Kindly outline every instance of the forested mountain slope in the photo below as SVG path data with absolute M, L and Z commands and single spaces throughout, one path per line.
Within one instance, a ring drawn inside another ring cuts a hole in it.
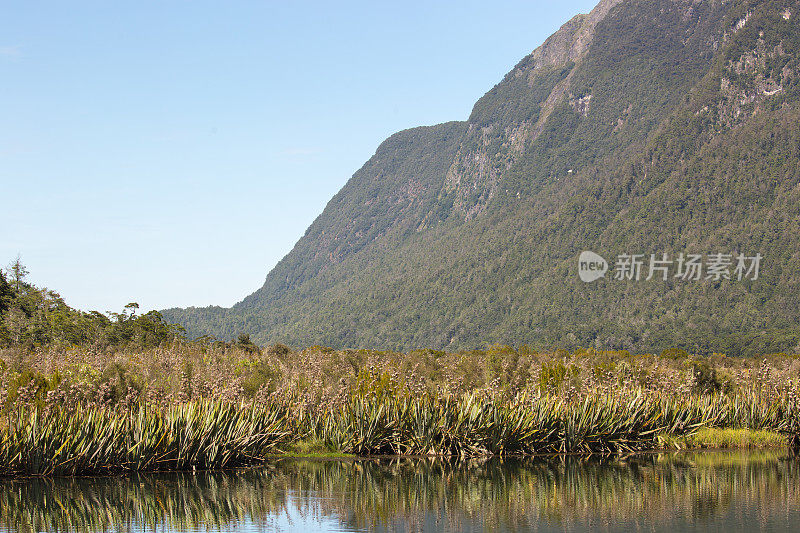
M 226 339 L 244 331 L 260 341 L 349 347 L 466 349 L 496 343 L 550 347 L 598 346 L 655 351 L 674 346 L 733 354 L 798 349 L 800 327 L 800 84 L 800 3 L 787 1 L 603 0 L 590 15 L 578 15 L 518 65 L 476 104 L 468 121 L 410 130 L 391 136 L 337 194 L 291 252 L 269 273 L 263 287 L 232 308 L 167 309 L 165 319 L 182 323 L 192 335 L 212 334 Z M 603 278 L 588 284 L 578 277 L 578 257 L 588 249 L 608 259 L 609 270 Z M 642 254 L 641 279 L 628 279 L 632 271 L 615 273 L 626 255 Z M 684 260 L 698 253 L 704 270 L 697 280 L 686 276 Z M 649 280 L 651 254 L 671 262 Z M 759 273 L 736 270 L 740 254 L 750 268 L 760 253 Z

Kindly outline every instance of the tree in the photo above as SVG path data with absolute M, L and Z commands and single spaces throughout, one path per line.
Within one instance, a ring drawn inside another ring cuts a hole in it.
M 22 264 L 20 255 L 18 254 L 15 260 L 7 266 L 7 271 L 12 282 L 16 293 L 19 294 L 21 290 L 23 282 L 29 273 L 29 270 Z
M 22 310 L 17 307 L 14 307 L 8 311 L 4 317 L 3 326 L 9 336 L 12 343 L 19 345 L 27 338 L 30 327 L 30 319 Z
M 252 342 L 249 334 L 242 333 L 238 335 L 238 340 L 234 343 L 237 347 L 241 348 L 250 353 L 260 353 L 260 348 Z
M 0 272 L 0 317 L 4 313 L 10 308 L 12 300 L 14 299 L 14 293 L 11 287 L 6 280 L 6 279 L 2 272 Z
M 135 302 L 131 302 L 124 306 L 125 311 L 123 311 L 123 316 L 125 316 L 129 311 L 130 313 L 129 318 L 134 320 L 137 309 L 139 309 L 139 304 Z

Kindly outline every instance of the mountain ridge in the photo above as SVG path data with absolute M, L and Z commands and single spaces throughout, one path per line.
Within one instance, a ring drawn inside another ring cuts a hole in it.
M 800 34 L 796 20 L 797 2 L 761 1 L 603 0 L 590 14 L 574 17 L 477 101 L 467 121 L 406 130 L 390 137 L 331 201 L 290 253 L 269 273 L 263 287 L 231 308 L 166 309 L 164 318 L 183 324 L 192 335 L 208 333 L 225 338 L 247 331 L 258 341 L 401 349 L 424 347 L 463 349 L 495 343 L 566 347 L 591 346 L 651 350 L 677 346 L 698 351 L 722 351 L 734 354 L 798 349 L 796 297 L 800 294 L 797 258 L 800 207 L 798 69 Z M 623 253 L 760 252 L 767 258 L 761 283 L 610 283 L 583 284 L 577 277 L 577 255 L 587 248 L 613 257 Z

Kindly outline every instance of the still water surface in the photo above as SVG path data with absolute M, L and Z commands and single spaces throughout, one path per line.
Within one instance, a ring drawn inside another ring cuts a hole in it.
M 637 531 L 800 531 L 800 461 L 787 452 L 711 452 L 643 455 L 612 459 L 564 457 L 478 460 L 404 459 L 343 461 L 333 460 L 282 460 L 266 468 L 230 473 L 153 475 L 112 478 L 36 480 L 0 480 L 0 531 L 242 531 L 357 531 L 416 532 Z

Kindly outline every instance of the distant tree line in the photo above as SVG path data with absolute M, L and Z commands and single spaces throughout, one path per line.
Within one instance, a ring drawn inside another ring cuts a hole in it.
M 69 307 L 59 294 L 46 288 L 40 288 L 27 281 L 29 272 L 18 257 L 4 271 L 0 271 L 0 347 L 14 347 L 34 348 L 44 346 L 76 346 L 105 348 L 109 347 L 150 348 L 183 338 L 184 334 L 182 327 L 166 323 L 159 312 L 151 311 L 141 315 L 137 313 L 139 307 L 138 303 L 128 303 L 120 313 L 109 312 L 105 314 L 95 311 L 85 312 Z

